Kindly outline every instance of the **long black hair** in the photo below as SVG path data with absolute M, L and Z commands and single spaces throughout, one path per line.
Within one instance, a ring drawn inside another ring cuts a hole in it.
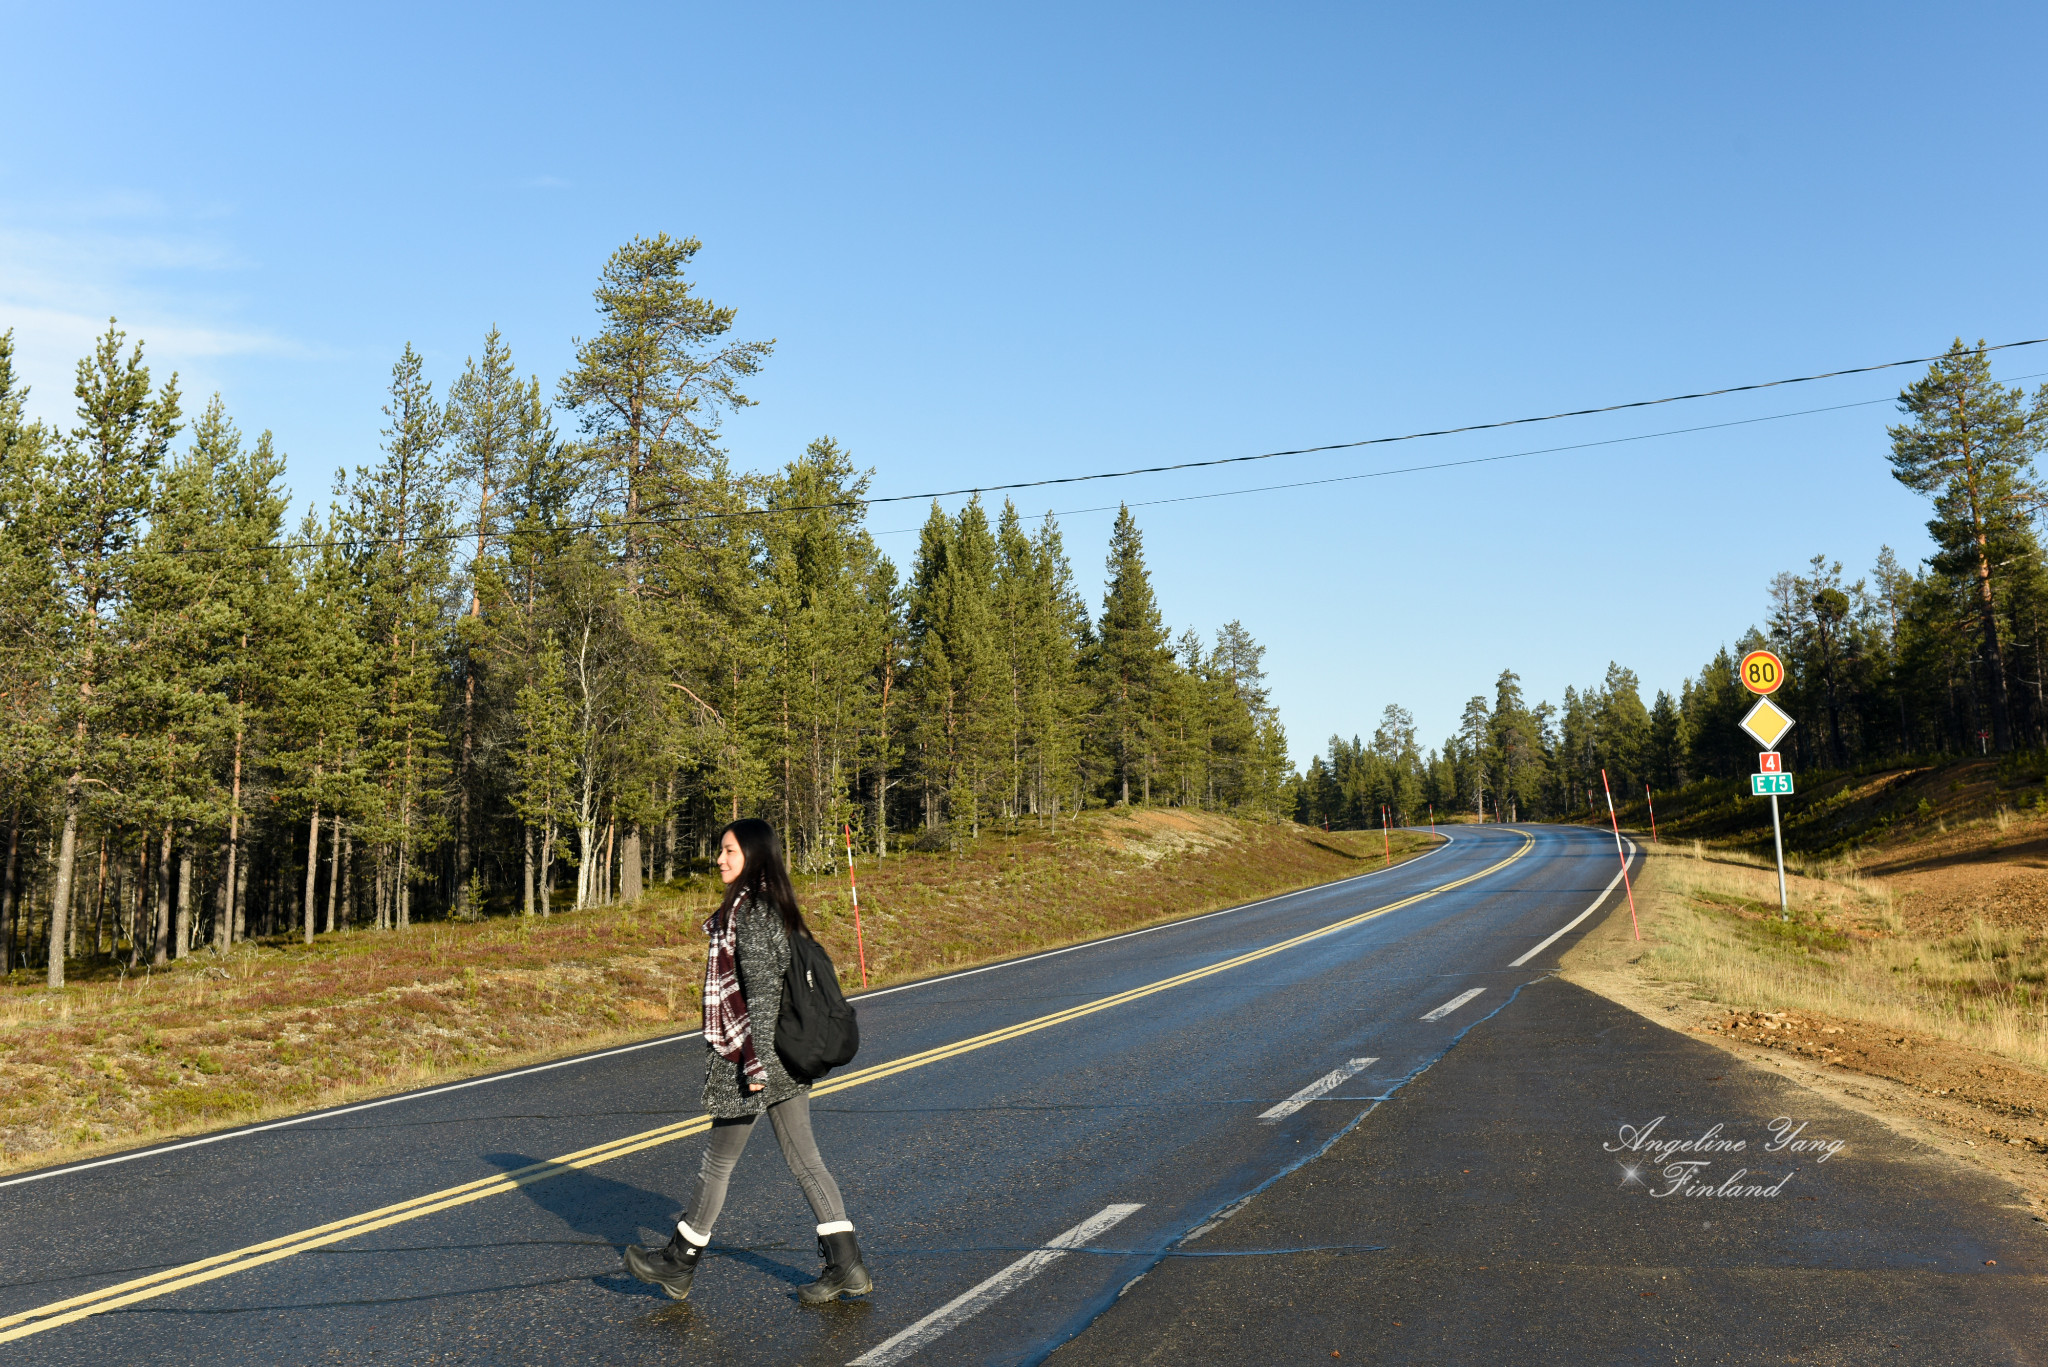
M 717 913 L 721 918 L 728 917 L 741 896 L 750 896 L 771 906 L 780 914 L 786 935 L 812 937 L 805 922 L 782 858 L 780 842 L 772 825 L 756 818 L 743 818 L 730 823 L 718 833 L 719 846 L 728 832 L 734 836 L 743 855 L 743 871 L 727 888 Z

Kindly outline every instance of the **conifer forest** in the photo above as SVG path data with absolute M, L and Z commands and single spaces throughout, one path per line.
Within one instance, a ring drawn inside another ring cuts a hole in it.
M 1737 679 L 1737 663 L 1750 649 L 1771 649 L 1786 663 L 1786 682 L 1773 698 L 1798 721 L 1779 748 L 1794 771 L 1838 771 L 1944 757 L 2048 750 L 2048 700 L 2041 659 L 2048 650 L 2048 569 L 2035 523 L 2048 498 L 2032 462 L 2048 442 L 2048 385 L 2032 394 L 1993 379 L 1988 351 L 1958 341 L 1898 396 L 1898 417 L 1871 451 L 1872 478 L 1890 477 L 1930 501 L 1931 558 L 1910 569 L 1885 547 L 1867 574 L 1850 580 L 1840 563 L 1818 554 L 1802 572 L 1781 572 L 1769 582 L 1765 616 L 1709 657 L 1697 675 L 1645 702 L 1637 673 L 1611 662 L 1597 684 L 1564 690 L 1562 704 L 1528 702 L 1517 673 L 1504 669 L 1489 696 L 1470 697 L 1456 733 L 1425 754 L 1408 711 L 1388 705 L 1370 742 L 1333 736 L 1293 787 L 1297 820 L 1342 828 L 1419 819 L 1423 814 L 1556 820 L 1606 812 L 1602 776 L 1621 806 L 1658 793 L 1755 772 L 1757 747 L 1736 725 L 1757 699 Z M 1701 537 L 1702 557 L 1727 557 L 1727 546 Z M 1631 602 L 1630 611 L 1655 611 L 1654 604 Z
M 257 935 L 399 932 L 426 919 L 529 915 L 630 899 L 701 864 L 724 822 L 757 814 L 784 831 L 793 864 L 816 871 L 845 856 L 948 849 L 992 827 L 1058 823 L 1088 806 L 1153 803 L 1277 817 L 1295 806 L 1284 735 L 1264 687 L 1260 647 L 1240 622 L 1170 634 L 1156 603 L 1137 522 L 1123 510 L 1112 534 L 1099 612 L 1053 521 L 973 500 L 949 515 L 934 501 L 911 563 L 899 572 L 863 527 L 871 473 L 825 436 L 770 475 L 735 470 L 720 435 L 773 348 L 740 338 L 735 309 L 706 299 L 688 273 L 698 242 L 664 235 L 628 242 L 601 269 L 591 329 L 558 382 L 522 374 L 495 328 L 457 375 L 434 375 L 409 345 L 390 370 L 379 446 L 336 477 L 326 508 L 289 526 L 282 437 L 241 431 L 220 395 L 191 403 L 114 322 L 77 366 L 75 426 L 28 421 L 10 333 L 0 332 L 0 841 L 0 929 L 7 967 L 62 984 L 67 963 L 153 964 Z

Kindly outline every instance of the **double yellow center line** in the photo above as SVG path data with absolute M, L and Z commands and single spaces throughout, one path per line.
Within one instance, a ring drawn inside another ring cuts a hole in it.
M 681 1121 L 183 1265 L 0 1318 L 0 1342 L 5 1342 L 275 1262 L 292 1256 L 611 1161 L 709 1130 L 711 1117 L 704 1115 Z M 1279 954 L 1488 877 L 1525 856 L 1535 841 L 1525 833 L 1522 844 L 1511 855 L 1472 874 L 1380 907 L 1250 952 L 1139 987 L 831 1079 L 812 1088 L 814 1097 L 848 1090 L 1105 1011 Z

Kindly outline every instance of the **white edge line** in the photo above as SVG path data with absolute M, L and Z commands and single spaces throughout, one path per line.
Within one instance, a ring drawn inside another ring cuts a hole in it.
M 984 1280 L 852 1361 L 847 1367 L 889 1367 L 914 1353 L 1035 1276 L 1044 1267 L 1064 1256 L 1068 1249 L 1083 1244 L 1143 1207 L 1139 1204 L 1112 1204 Z
M 1261 1122 L 1276 1121 L 1292 1114 L 1331 1091 L 1376 1061 L 1378 1056 L 1350 1059 L 1345 1065 L 1333 1070 L 1258 1116 Z
M 1432 1022 L 1440 1020 L 1451 1014 L 1483 993 L 1486 989 L 1482 987 L 1467 990 L 1419 1018 L 1424 1022 Z
M 1576 917 L 1509 964 L 1510 968 L 1519 968 L 1577 926 L 1601 906 L 1610 895 L 1614 887 L 1622 881 L 1626 868 L 1626 864 L 1596 897 L 1590 905 Z M 1633 861 L 1637 848 L 1634 841 L 1625 839 L 1628 848 L 1629 862 Z
M 148 1158 L 407 1101 L 421 1100 L 489 1083 L 509 1080 L 576 1064 L 596 1061 L 646 1048 L 701 1037 L 699 1030 L 562 1059 L 530 1067 L 401 1094 L 337 1109 L 326 1109 L 259 1125 L 241 1127 L 196 1138 L 0 1180 L 0 1189 Z M 1252 909 L 1306 893 L 1327 890 L 1408 867 L 1449 847 L 1456 838 L 1444 833 L 1443 843 L 1399 865 L 1303 888 L 1240 905 L 982 967 L 857 995 L 849 999 L 856 1003 L 904 991 L 918 989 L 1025 964 Z

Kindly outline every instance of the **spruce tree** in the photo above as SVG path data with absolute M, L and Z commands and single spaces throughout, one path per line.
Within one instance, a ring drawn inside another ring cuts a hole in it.
M 891 584 L 884 584 L 880 552 L 860 525 L 868 479 L 830 438 L 819 438 L 774 482 L 760 526 L 774 728 L 770 735 L 784 838 L 793 861 L 809 869 L 833 864 L 842 828 L 855 824 L 852 777 L 879 726 L 880 694 L 876 661 L 892 626 Z
M 1490 780 L 1492 753 L 1492 720 L 1484 696 L 1474 695 L 1468 701 L 1463 711 L 1457 738 L 1462 778 L 1460 790 L 1462 800 L 1470 803 L 1477 819 L 1484 819 L 1487 805 L 1486 797 L 1495 790 Z M 1495 810 L 1500 807 L 1496 799 Z
M 1143 558 L 1141 534 L 1127 506 L 1121 507 L 1113 529 L 1107 558 L 1108 582 L 1092 665 L 1097 699 L 1097 742 L 1109 760 L 1111 786 L 1120 805 L 1130 805 L 1134 780 L 1142 793 L 1150 775 L 1149 762 L 1157 730 L 1161 692 L 1171 666 L 1166 644 L 1167 638 Z
M 515 704 L 516 720 L 512 750 L 513 806 L 525 830 L 524 914 L 532 915 L 537 901 L 542 916 L 551 914 L 552 873 L 561 826 L 575 820 L 576 736 L 572 720 L 567 671 L 560 643 L 550 635 L 539 650 L 531 680 L 520 689 Z
M 436 800 L 448 769 L 439 719 L 447 636 L 442 610 L 448 584 L 451 533 L 445 471 L 439 456 L 447 435 L 444 417 L 416 352 L 408 344 L 393 369 L 385 412 L 384 459 L 374 467 L 360 467 L 346 489 L 345 527 L 350 539 L 369 650 L 373 703 L 364 761 L 378 800 L 362 823 L 374 847 L 378 928 L 403 928 L 411 922 L 412 894 L 421 862 L 443 836 Z
M 907 643 L 910 665 L 906 682 L 910 715 L 906 738 L 920 786 L 921 825 L 928 831 L 940 826 L 943 796 L 950 789 L 957 696 L 956 672 L 951 653 L 948 586 L 955 528 L 935 500 L 923 526 L 907 593 Z
M 467 608 L 456 627 L 454 662 L 460 677 L 461 707 L 454 787 L 454 878 L 457 918 L 468 919 L 478 911 L 469 901 L 475 822 L 478 670 L 482 662 L 484 596 L 481 581 L 488 568 L 505 504 L 504 487 L 512 473 L 528 413 L 527 396 L 499 330 L 494 325 L 486 335 L 482 361 L 470 357 L 463 373 L 450 388 L 447 416 L 451 436 L 447 474 L 468 526 Z

